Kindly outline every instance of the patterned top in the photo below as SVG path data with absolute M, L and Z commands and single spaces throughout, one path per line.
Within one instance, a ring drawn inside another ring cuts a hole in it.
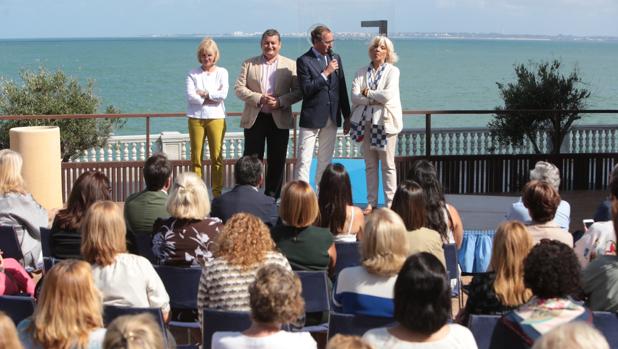
M 201 265 L 214 258 L 211 251 L 213 241 L 222 229 L 223 225 L 222 221 L 218 218 L 209 218 L 202 220 L 192 220 L 178 219 L 171 217 L 161 222 L 159 220 L 154 226 L 161 224 L 153 238 L 153 250 L 154 254 L 159 260 L 161 264 L 181 266 L 194 266 Z
M 265 258 L 262 262 L 252 266 L 247 269 L 243 269 L 239 266 L 230 264 L 225 258 L 219 257 L 207 262 L 203 269 L 198 290 L 198 309 L 206 308 L 233 311 L 250 311 L 248 287 L 254 280 L 258 270 L 263 266 L 269 264 L 276 264 L 291 270 L 290 265 L 287 260 L 282 254 L 273 251 L 266 254 Z M 199 314 L 201 324 L 201 311 Z
M 503 305 L 495 293 L 493 286 L 495 279 L 495 272 L 489 272 L 485 273 L 481 273 L 474 276 L 468 288 L 468 297 L 462 317 L 458 321 L 459 323 L 466 324 L 468 323 L 468 319 L 471 314 L 494 315 L 500 315 L 510 310 L 514 309 L 514 307 Z

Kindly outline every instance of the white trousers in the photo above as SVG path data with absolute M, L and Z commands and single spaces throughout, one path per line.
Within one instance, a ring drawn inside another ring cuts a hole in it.
M 390 208 L 397 186 L 397 172 L 395 164 L 395 155 L 397 140 L 397 134 L 387 134 L 387 144 L 384 151 L 372 150 L 370 147 L 371 140 L 370 130 L 371 124 L 367 122 L 367 126 L 362 144 L 362 150 L 365 162 L 367 190 L 367 196 L 368 204 L 376 209 L 378 202 L 379 175 L 378 177 L 379 161 L 381 161 L 382 178 L 385 202 L 385 207 Z
M 309 179 L 311 164 L 315 147 L 316 139 L 318 142 L 318 155 L 317 153 L 318 162 L 315 180 L 316 186 L 318 185 L 322 174 L 325 169 L 332 160 L 336 141 L 337 127 L 335 123 L 329 118 L 326 123 L 325 127 L 317 129 L 304 128 L 300 127 L 298 141 L 299 142 L 296 167 L 295 172 L 295 178 L 309 183 Z

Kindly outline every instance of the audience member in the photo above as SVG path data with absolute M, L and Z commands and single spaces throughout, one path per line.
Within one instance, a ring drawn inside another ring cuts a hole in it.
M 395 303 L 394 316 L 398 323 L 395 327 L 373 329 L 364 334 L 363 339 L 376 348 L 413 348 L 420 347 L 428 349 L 435 348 L 466 348 L 476 349 L 477 345 L 470 331 L 466 328 L 457 324 L 448 324 L 451 310 L 450 290 L 448 276 L 442 263 L 432 254 L 426 252 L 422 252 L 411 256 L 406 260 L 398 276 L 394 290 Z
M 575 244 L 575 251 L 582 266 L 584 268 L 593 260 L 599 256 L 610 255 L 615 256 L 617 251 L 616 240 L 616 234 L 611 217 L 603 221 L 597 221 L 589 227 L 581 238 Z M 618 164 L 613 169 L 610 178 L 609 186 L 610 192 L 610 211 L 612 202 L 618 197 Z M 606 263 L 601 263 L 596 266 L 600 266 Z M 612 260 L 607 258 L 606 261 Z
M 393 289 L 399 271 L 409 253 L 406 237 L 406 228 L 400 217 L 390 209 L 380 208 L 372 211 L 367 220 L 363 238 L 360 243 L 361 265 L 343 269 L 338 275 L 333 299 L 335 306 L 340 307 L 342 312 L 352 314 L 360 314 L 381 317 L 393 317 Z
M 147 187 L 142 191 L 132 194 L 126 198 L 124 206 L 124 215 L 127 227 L 127 239 L 129 250 L 133 253 L 137 254 L 137 248 L 136 235 L 145 235 L 150 236 L 153 232 L 153 225 L 157 218 L 162 218 L 170 216 L 166 209 L 166 203 L 168 191 L 171 186 L 172 165 L 165 154 L 161 153 L 156 153 L 146 160 L 143 169 L 143 176 Z
M 277 264 L 291 270 L 290 266 L 286 258 L 275 249 L 275 245 L 271 238 L 268 227 L 256 216 L 246 213 L 238 213 L 229 219 L 215 241 L 214 260 L 206 262 L 201 277 L 198 292 L 198 309 L 207 308 L 234 311 L 250 311 L 248 287 L 254 279 L 258 269 L 266 264 Z M 198 312 L 200 319 L 201 324 L 201 312 Z
M 364 224 L 364 215 L 360 208 L 353 205 L 351 184 L 349 176 L 343 165 L 338 163 L 328 165 L 322 175 L 319 185 L 318 203 L 320 213 L 317 225 L 324 228 L 328 228 L 333 235 L 336 242 L 356 242 L 361 237 Z
M 167 219 L 157 221 L 158 230 L 153 237 L 153 252 L 161 264 L 184 266 L 192 266 L 203 265 L 205 261 L 213 259 L 212 250 L 212 243 L 222 228 L 222 221 L 217 218 L 207 218 L 210 211 L 210 202 L 208 196 L 208 191 L 204 182 L 194 172 L 185 172 L 176 177 L 167 201 L 167 210 L 171 217 Z
M 404 180 L 398 187 L 395 193 L 391 209 L 400 216 L 404 223 L 407 230 L 407 237 L 410 253 L 427 252 L 434 254 L 446 267 L 443 245 L 444 241 L 438 232 L 432 229 L 426 228 L 427 222 L 427 215 L 425 203 L 425 198 L 423 190 L 418 183 L 408 180 Z
M 603 335 L 591 325 L 584 322 L 577 321 L 568 323 L 560 325 L 551 330 L 534 343 L 532 349 L 587 349 L 591 348 L 598 349 L 610 349 L 609 345 Z
M 34 296 L 35 285 L 31 277 L 20 263 L 16 260 L 12 258 L 8 258 L 4 259 L 2 256 L 2 252 L 0 249 L 0 295 L 14 295 L 25 294 L 30 296 Z
M 325 270 L 334 268 L 336 258 L 336 252 L 332 234 L 328 229 L 315 226 L 316 221 L 320 214 L 316 195 L 309 184 L 299 180 L 287 182 L 282 191 L 281 203 L 279 211 L 282 223 L 272 229 L 272 237 L 278 248 L 287 258 L 293 270 Z
M 103 349 L 166 349 L 165 338 L 159 326 L 152 315 L 144 313 L 142 314 L 121 316 L 117 318 L 109 324 L 103 342 Z
M 101 296 L 94 284 L 90 265 L 86 262 L 70 259 L 56 263 L 46 275 L 44 283 L 38 303 L 32 316 L 19 323 L 18 328 L 20 340 L 26 349 L 61 348 L 76 348 L 93 349 L 100 348 L 106 331 L 103 327 Z
M 257 155 L 242 156 L 236 163 L 234 169 L 234 173 L 236 185 L 232 190 L 217 198 L 213 199 L 211 216 L 220 218 L 224 223 L 233 215 L 240 212 L 250 213 L 260 218 L 266 224 L 270 227 L 275 226 L 277 222 L 278 216 L 276 203 L 274 198 L 261 193 L 258 189 L 263 182 L 263 165 Z
M 451 205 L 446 203 L 444 196 L 442 185 L 439 181 L 435 167 L 429 162 L 425 160 L 419 160 L 414 163 L 408 174 L 407 179 L 417 182 L 423 189 L 425 195 L 426 205 L 426 227 L 434 230 L 440 233 L 444 243 L 455 243 L 460 249 L 463 239 L 463 224 L 457 210 Z
M 81 251 L 86 261 L 92 264 L 94 282 L 102 294 L 104 304 L 118 306 L 143 307 L 160 307 L 166 319 L 170 308 L 169 303 L 169 297 L 160 278 L 149 261 L 145 258 L 137 255 L 126 253 L 126 228 L 121 209 L 114 203 L 110 201 L 101 201 L 93 204 L 87 212 L 81 225 L 82 239 Z
M 80 252 L 81 240 L 81 235 L 79 230 L 81 222 L 89 207 L 94 203 L 98 201 L 107 200 L 111 200 L 110 183 L 108 178 L 103 172 L 93 171 L 86 171 L 79 176 L 74 184 L 66 204 L 66 208 L 60 210 L 55 217 L 51 229 L 50 246 L 52 258 L 61 259 L 83 259 Z
M 24 349 L 18 337 L 17 332 L 15 325 L 10 317 L 5 314 L 4 312 L 0 311 L 0 348 L 5 349 Z
M 48 227 L 48 215 L 46 210 L 27 192 L 25 182 L 21 173 L 23 162 L 21 155 L 18 153 L 8 149 L 0 150 L 0 226 L 13 226 L 24 258 L 23 264 L 28 267 L 36 268 L 41 265 L 43 260 L 41 248 L 40 235 L 40 227 Z
M 304 303 L 301 293 L 301 286 L 299 278 L 292 272 L 278 265 L 271 264 L 263 267 L 258 271 L 255 280 L 249 285 L 249 293 L 252 323 L 248 329 L 242 332 L 216 332 L 213 336 L 212 349 L 275 349 L 279 348 L 284 349 L 292 347 L 299 349 L 306 348 L 317 348 L 316 342 L 308 332 L 288 332 L 281 329 L 282 324 L 294 323 L 304 315 Z
M 522 200 L 525 206 L 529 211 L 532 221 L 527 227 L 528 232 L 530 233 L 534 243 L 538 243 L 543 239 L 558 240 L 573 248 L 573 236 L 566 230 L 560 227 L 554 220 L 557 208 L 561 200 L 559 195 L 552 185 L 544 181 L 533 180 L 526 184 L 523 191 Z
M 543 161 L 538 161 L 530 172 L 530 181 L 538 180 L 546 182 L 552 186 L 554 190 L 558 193 L 561 180 L 559 170 L 554 164 Z M 532 224 L 533 220 L 529 213 L 527 208 L 524 203 L 521 196 L 518 201 L 513 203 L 509 211 L 505 217 L 509 220 L 516 220 L 522 222 L 527 225 Z M 565 230 L 569 230 L 570 218 L 570 207 L 569 203 L 560 199 L 555 216 L 555 221 L 559 226 Z
M 580 265 L 571 247 L 559 241 L 543 239 L 540 243 L 534 246 L 524 261 L 524 285 L 532 291 L 533 296 L 527 303 L 504 315 L 497 324 L 491 339 L 491 348 L 530 348 L 537 339 L 559 325 L 570 321 L 583 321 L 592 322 L 592 312 L 574 300 L 571 296 L 580 294 Z
M 458 322 L 466 325 L 470 314 L 502 314 L 527 302 L 533 294 L 524 284 L 524 271 L 523 262 L 532 247 L 532 240 L 524 225 L 517 221 L 506 221 L 499 225 L 494 238 L 490 264 L 487 273 L 475 274 L 468 288 L 468 298 L 465 308 L 458 317 Z
M 337 334 L 330 339 L 327 344 L 326 349 L 373 349 L 372 346 L 367 343 L 357 336 L 353 336 Z

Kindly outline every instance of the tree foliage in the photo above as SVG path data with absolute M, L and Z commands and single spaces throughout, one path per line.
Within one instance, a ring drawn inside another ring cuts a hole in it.
M 44 115 L 67 114 L 97 114 L 101 99 L 94 94 L 94 82 L 90 79 L 85 86 L 80 85 L 78 81 L 59 70 L 51 73 L 44 68 L 39 68 L 38 72 L 24 70 L 19 74 L 23 82 L 22 86 L 11 80 L 0 79 L 0 114 L 9 115 Z M 17 120 L 3 121 L 0 125 L 0 147 L 5 148 L 9 147 L 9 129 L 15 127 L 43 125 L 59 126 L 61 139 L 61 154 L 64 161 L 77 157 L 80 153 L 89 148 L 103 146 L 113 130 L 123 125 L 124 121 L 120 119 L 64 119 L 62 120 Z M 105 113 L 111 114 L 120 112 L 112 105 L 105 107 Z
M 570 130 L 574 121 L 581 119 L 580 109 L 584 109 L 590 93 L 587 89 L 576 87 L 583 82 L 576 68 L 566 76 L 560 72 L 561 63 L 558 59 L 551 62 L 529 63 L 528 67 L 522 64 L 514 66 L 517 81 L 505 84 L 497 82 L 504 105 L 497 107 L 495 116 L 488 126 L 496 140 L 503 145 L 521 146 L 526 138 L 530 141 L 534 148 L 536 153 L 541 153 L 541 145 L 537 135 L 546 133 L 551 141 L 551 153 L 558 154 L 563 140 Z M 517 110 L 550 110 L 543 112 L 526 112 Z M 510 114 L 504 111 L 515 111 Z

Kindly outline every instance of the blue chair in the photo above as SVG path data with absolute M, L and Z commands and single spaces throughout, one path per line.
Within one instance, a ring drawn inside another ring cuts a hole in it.
M 251 326 L 251 317 L 249 312 L 242 312 L 226 311 L 210 309 L 203 309 L 203 327 L 202 337 L 203 343 L 203 348 L 211 348 L 212 341 L 212 337 L 215 332 L 226 331 L 235 331 L 240 332 L 245 330 Z
M 359 249 L 359 242 L 336 242 L 335 245 L 337 256 L 334 273 L 334 280 L 341 270 L 348 267 L 357 266 L 361 264 L 361 257 Z
M 396 323 L 393 318 L 376 317 L 356 314 L 347 314 L 332 312 L 330 312 L 329 320 L 328 335 L 329 339 L 337 334 L 361 336 L 368 330 L 381 327 L 390 327 Z
M 593 311 L 593 324 L 604 336 L 609 344 L 610 348 L 618 348 L 618 318 L 616 313 L 597 311 Z
M 494 329 L 501 316 L 497 315 L 479 315 L 471 314 L 469 320 L 468 327 L 472 333 L 479 349 L 490 349 L 491 341 Z
M 458 262 L 458 257 L 456 244 L 444 244 L 443 246 L 446 264 L 446 269 L 450 279 L 457 279 L 457 289 L 452 290 L 452 295 L 458 297 L 459 307 L 463 309 L 463 294 L 460 289 L 461 287 L 461 279 Z
M 44 270 L 48 272 L 58 260 L 52 257 L 50 243 L 51 245 L 51 230 L 44 227 L 40 227 L 41 241 L 43 258 L 44 262 Z
M 33 314 L 35 307 L 35 303 L 34 299 L 30 297 L 20 296 L 10 296 L 6 295 L 4 296 L 0 296 L 0 309 L 8 315 L 13 321 L 16 325 L 24 319 L 28 318 Z
M 19 261 L 23 261 L 24 257 L 22 253 L 21 248 L 14 227 L 10 226 L 0 226 L 0 248 L 3 252 L 3 258 L 13 258 Z
M 298 275 L 302 286 L 302 296 L 305 302 L 305 312 L 308 313 L 330 312 L 329 289 L 327 275 L 325 271 L 296 271 L 295 273 Z M 328 323 L 325 323 L 317 325 L 303 327 L 300 331 L 315 332 L 321 332 L 325 333 L 328 329 Z
M 118 317 L 125 315 L 133 315 L 145 313 L 151 314 L 159 325 L 164 337 L 165 337 L 167 341 L 167 332 L 164 321 L 162 312 L 160 308 L 151 308 L 129 307 L 117 306 L 109 305 L 105 305 L 103 311 L 103 319 L 105 327 L 109 326 L 112 321 Z
M 152 250 L 152 236 L 145 234 L 135 234 L 135 240 L 137 247 L 138 254 L 148 259 L 154 265 L 158 264 L 158 260 L 154 254 Z

